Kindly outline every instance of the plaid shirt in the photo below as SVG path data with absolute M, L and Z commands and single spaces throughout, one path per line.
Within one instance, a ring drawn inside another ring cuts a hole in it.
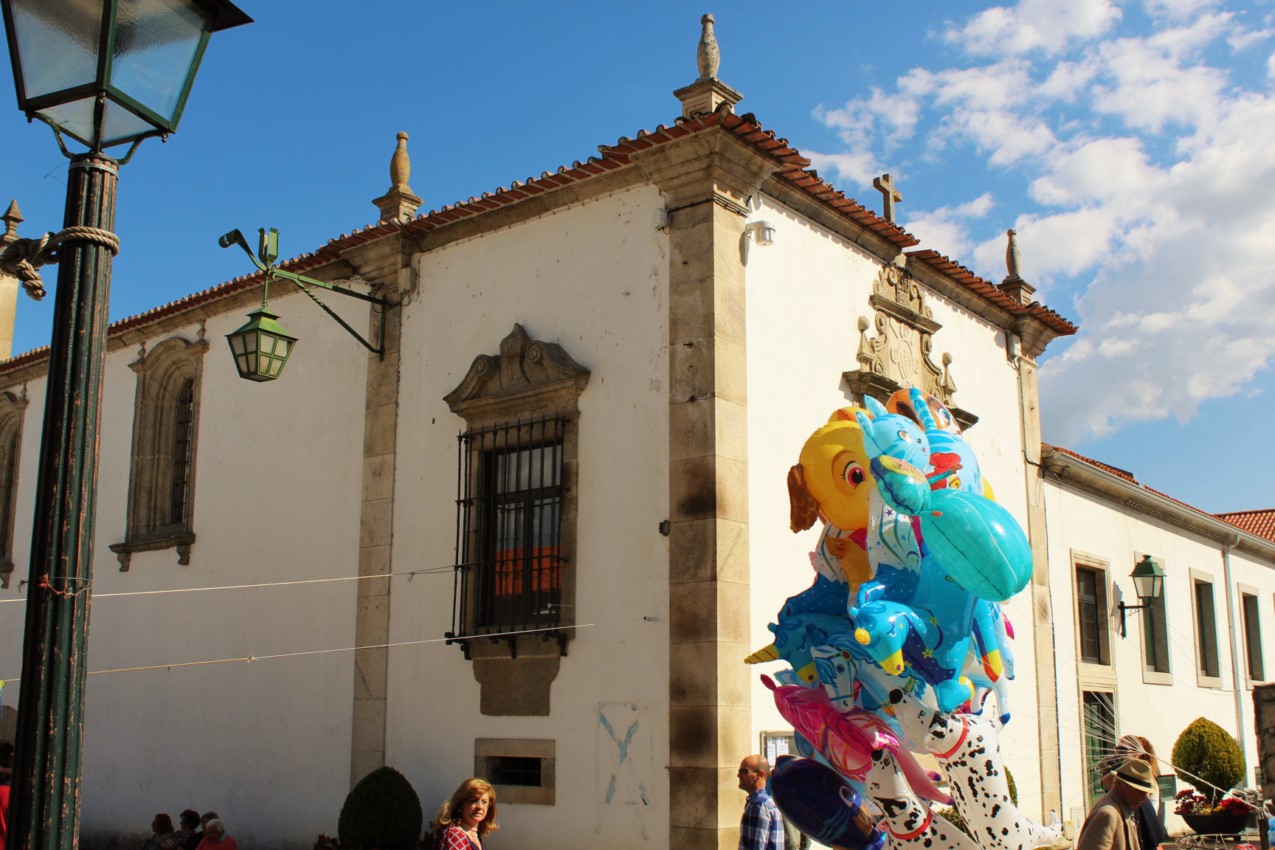
M 749 794 L 741 821 L 740 832 L 739 850 L 785 850 L 783 823 L 777 808 L 764 789 Z

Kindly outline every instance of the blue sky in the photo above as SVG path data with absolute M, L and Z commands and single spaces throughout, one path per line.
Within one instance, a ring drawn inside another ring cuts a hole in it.
M 370 200 L 385 191 L 395 132 L 409 132 L 413 190 L 433 209 L 594 154 L 596 146 L 676 118 L 673 90 L 694 80 L 700 13 L 713 11 L 722 52 L 720 78 L 746 95 L 739 107 L 809 155 L 823 176 L 873 209 L 881 208 L 871 177 L 889 171 L 904 194 L 897 219 L 923 242 L 993 280 L 1004 275 L 1004 230 L 1019 230 L 1023 271 L 1043 301 L 1083 327 L 1078 337 L 1050 346 L 1041 375 L 1045 438 L 1133 472 L 1143 482 L 1212 512 L 1275 506 L 1260 469 L 1272 420 L 1275 277 L 1275 3 L 1196 0 L 1030 0 L 1002 6 L 984 2 L 815 2 L 785 6 L 748 0 L 717 4 L 370 0 L 357 4 L 286 0 L 243 0 L 256 23 L 215 36 L 179 131 L 166 144 L 148 141 L 122 170 L 111 316 L 120 319 L 250 271 L 242 254 L 217 248 L 216 237 L 230 228 L 279 227 L 283 256 L 296 255 L 377 218 Z M 48 130 L 17 113 L 9 74 L 1 74 L 0 203 L 18 198 L 26 237 L 59 227 L 64 200 L 65 165 Z M 14 351 L 47 343 L 52 305 L 22 298 Z

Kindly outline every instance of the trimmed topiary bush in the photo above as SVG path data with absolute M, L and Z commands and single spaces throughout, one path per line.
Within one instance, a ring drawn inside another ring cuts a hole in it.
M 341 811 L 338 823 L 338 839 L 343 850 L 414 850 L 420 838 L 423 818 L 419 797 L 408 780 L 394 768 L 386 766 L 373 771 L 357 783 L 347 796 Z
M 1240 783 L 1245 777 L 1245 758 L 1241 747 L 1234 737 L 1219 726 L 1201 716 L 1191 723 L 1179 736 L 1172 749 L 1172 761 L 1178 777 L 1195 788 L 1212 802 Z

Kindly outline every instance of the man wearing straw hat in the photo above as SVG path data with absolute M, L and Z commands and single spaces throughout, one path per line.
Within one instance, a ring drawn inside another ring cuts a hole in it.
M 1141 850 L 1134 813 L 1143 802 L 1156 792 L 1158 787 L 1152 767 L 1147 762 L 1134 758 L 1124 760 L 1110 775 L 1113 781 L 1111 790 L 1096 803 L 1083 824 L 1075 850 Z

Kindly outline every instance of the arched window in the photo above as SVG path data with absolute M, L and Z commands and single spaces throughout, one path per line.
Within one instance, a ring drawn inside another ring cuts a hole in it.
M 27 403 L 26 399 L 9 392 L 0 392 L 0 589 L 9 589 L 10 579 L 15 567 L 14 560 L 15 520 L 23 416 Z
M 170 337 L 143 354 L 130 366 L 138 375 L 135 408 L 126 540 L 109 547 L 118 555 L 122 570 L 129 569 L 132 552 L 176 548 L 179 564 L 189 564 L 190 549 L 194 542 L 193 515 L 200 385 L 203 356 L 208 346 L 202 338 L 195 342 Z

